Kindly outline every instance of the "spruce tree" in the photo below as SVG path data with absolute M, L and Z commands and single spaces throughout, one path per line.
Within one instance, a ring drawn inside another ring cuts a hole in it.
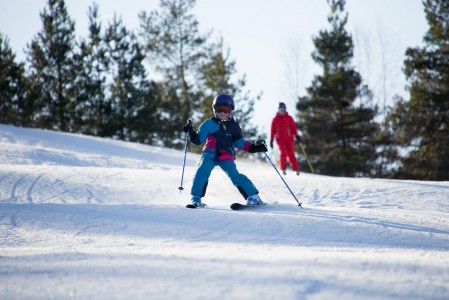
M 75 115 L 72 121 L 75 128 L 81 133 L 101 136 L 105 136 L 105 129 L 111 117 L 111 105 L 106 96 L 106 86 L 108 74 L 108 60 L 104 35 L 101 24 L 99 20 L 99 12 L 98 5 L 94 4 L 88 9 L 89 29 L 89 34 L 87 39 L 81 39 L 75 59 L 77 66 L 77 75 L 75 85 L 75 94 L 76 100 Z
M 300 98 L 297 103 L 299 127 L 304 133 L 304 141 L 307 146 L 308 153 L 317 173 L 339 176 L 372 176 L 376 157 L 373 138 L 378 129 L 378 125 L 373 120 L 376 115 L 377 108 L 371 105 L 371 92 L 363 83 L 360 75 L 351 64 L 353 56 L 353 43 L 352 38 L 345 28 L 349 14 L 344 12 L 345 0 L 328 0 L 331 11 L 328 17 L 331 29 L 327 30 L 321 30 L 313 40 L 316 49 L 312 55 L 313 60 L 323 68 L 323 74 L 315 76 L 311 86 L 307 88 L 308 95 Z
M 408 88 L 410 95 L 410 100 L 400 99 L 389 116 L 390 121 L 395 131 L 397 140 L 407 153 L 401 160 L 401 165 L 395 177 L 402 178 L 428 180 L 449 180 L 449 174 L 449 31 L 449 2 L 445 0 L 424 0 L 423 4 L 429 28 L 424 37 L 424 47 L 407 48 L 404 64 L 404 71 L 409 84 Z
M 158 95 L 160 90 L 157 88 L 156 84 L 148 80 L 146 70 L 143 64 L 145 57 L 143 49 L 137 41 L 135 34 L 127 29 L 120 18 L 115 15 L 113 20 L 110 24 L 106 31 L 107 54 L 109 58 L 109 71 L 111 75 L 108 92 L 110 99 L 113 115 L 110 121 L 107 129 L 111 135 L 122 140 L 152 143 L 152 139 L 156 128 L 155 124 L 160 98 Z
M 28 58 L 31 73 L 29 77 L 32 80 L 33 88 L 39 90 L 35 94 L 40 96 L 35 100 L 39 107 L 39 111 L 35 117 L 40 127 L 64 131 L 71 131 L 70 122 L 74 109 L 73 90 L 76 67 L 74 63 L 74 53 L 75 23 L 71 19 L 68 14 L 64 0 L 48 0 L 47 5 L 40 15 L 43 25 L 42 31 L 38 32 L 28 47 Z
M 26 81 L 24 64 L 16 61 L 16 56 L 11 49 L 7 37 L 0 33 L 0 123 L 6 124 L 10 124 L 18 126 L 25 125 L 29 125 L 30 109 L 33 110 L 26 98 Z

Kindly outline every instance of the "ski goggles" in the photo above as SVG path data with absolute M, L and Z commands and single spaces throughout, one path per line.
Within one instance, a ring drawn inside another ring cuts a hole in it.
M 218 106 L 214 106 L 214 111 L 215 113 L 219 113 L 223 112 L 226 113 L 230 113 L 231 111 L 232 110 L 230 106 L 226 105 L 216 105 Z

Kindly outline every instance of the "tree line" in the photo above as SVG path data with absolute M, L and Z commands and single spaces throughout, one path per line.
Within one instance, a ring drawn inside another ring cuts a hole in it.
M 26 47 L 26 63 L 17 61 L 6 37 L 0 33 L 1 90 L 0 95 L 1 123 L 79 133 L 175 148 L 182 148 L 182 127 L 189 118 L 197 124 L 211 116 L 211 102 L 217 91 L 235 96 L 237 109 L 234 115 L 240 119 L 248 135 L 253 138 L 258 130 L 247 122 L 252 117 L 253 107 L 258 98 L 253 98 L 245 88 L 245 77 L 235 79 L 237 70 L 222 39 L 212 40 L 210 32 L 204 34 L 199 31 L 197 19 L 191 13 L 195 0 L 183 1 L 176 0 L 160 1 L 160 10 L 140 13 L 139 17 L 141 26 L 140 32 L 133 32 L 126 27 L 121 18 L 115 15 L 105 27 L 99 20 L 99 6 L 94 3 L 88 10 L 88 36 L 77 39 L 75 32 L 75 23 L 68 14 L 64 0 L 49 0 L 40 15 L 43 27 Z M 159 75 L 162 79 L 151 79 Z
M 26 47 L 26 62 L 18 62 L 6 36 L 0 33 L 0 123 L 86 134 L 180 149 L 184 146 L 182 126 L 189 118 L 197 125 L 212 115 L 211 101 L 217 93 L 226 93 L 234 96 L 237 109 L 234 114 L 249 140 L 264 137 L 251 122 L 256 101 L 260 100 L 260 95 L 254 97 L 246 88 L 245 76 L 237 77 L 236 64 L 222 38 L 213 39 L 212 32 L 201 32 L 196 17 L 191 13 L 196 0 L 161 0 L 159 10 L 139 13 L 140 28 L 136 31 L 129 30 L 116 14 L 104 27 L 99 18 L 99 8 L 94 2 L 88 10 L 88 36 L 79 38 L 75 33 L 75 23 L 68 14 L 64 0 L 49 0 L 41 13 L 42 28 Z M 409 99 L 398 99 L 383 118 L 379 118 L 379 110 L 374 100 L 375 96 L 352 64 L 354 46 L 351 34 L 345 28 L 348 18 L 344 0 L 327 0 L 331 11 L 328 17 L 329 28 L 321 30 L 313 39 L 315 47 L 312 58 L 322 69 L 322 73 L 315 75 L 305 95 L 298 97 L 296 108 L 298 126 L 304 134 L 304 140 L 309 157 L 318 173 L 339 176 L 360 176 L 436 180 L 449 180 L 449 21 L 449 4 L 443 0 L 424 0 L 423 4 L 429 28 L 424 38 L 425 46 L 406 49 L 404 69 L 408 82 Z
M 398 98 L 393 107 L 389 108 L 384 118 L 378 121 L 379 109 L 373 100 L 374 96 L 352 64 L 353 52 L 354 47 L 352 37 L 345 28 L 348 18 L 344 0 L 327 0 L 331 11 L 328 17 L 330 28 L 321 31 L 313 39 L 315 50 L 312 54 L 312 59 L 322 67 L 322 74 L 316 75 L 307 90 L 307 95 L 298 98 L 297 105 L 298 127 L 305 132 L 309 155 L 318 173 L 339 176 L 362 176 L 430 180 L 449 180 L 449 2 L 442 0 L 426 0 L 422 1 L 429 27 L 424 39 L 424 47 L 408 48 L 405 53 L 404 70 L 408 83 L 409 99 Z

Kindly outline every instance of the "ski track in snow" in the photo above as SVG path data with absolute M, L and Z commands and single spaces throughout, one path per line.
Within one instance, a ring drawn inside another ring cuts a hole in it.
M 178 191 L 184 152 L 85 136 L 0 125 L 0 295 L 1 299 L 226 299 L 446 299 L 449 291 L 449 182 L 400 181 L 362 178 L 339 178 L 302 173 L 299 177 L 290 172 L 284 178 L 305 209 L 299 207 L 269 163 L 237 161 L 239 170 L 251 178 L 261 192 L 262 199 L 270 204 L 265 207 L 249 211 L 230 211 L 229 204 L 244 201 L 219 167 L 212 174 L 204 201 L 209 205 L 203 209 L 185 209 L 198 155 L 188 152 L 182 193 Z

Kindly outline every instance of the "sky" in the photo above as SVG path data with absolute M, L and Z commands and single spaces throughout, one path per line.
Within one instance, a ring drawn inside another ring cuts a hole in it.
M 253 121 L 263 132 L 268 134 L 270 123 L 275 114 L 278 102 L 285 102 L 290 113 L 295 117 L 294 106 L 298 96 L 304 96 L 306 87 L 310 86 L 313 77 L 320 74 L 321 70 L 310 57 L 314 49 L 312 38 L 321 30 L 329 28 L 327 18 L 330 10 L 326 0 L 273 0 L 269 1 L 251 0 L 198 0 L 193 12 L 199 21 L 199 29 L 203 32 L 213 29 L 214 38 L 223 37 L 225 45 L 229 47 L 231 58 L 236 61 L 237 77 L 245 75 L 247 82 L 246 90 L 254 97 L 262 93 L 261 100 L 256 103 Z M 421 46 L 423 37 L 428 28 L 421 0 L 347 0 L 345 8 L 349 15 L 347 29 L 352 34 L 355 45 L 353 63 L 365 81 L 377 96 L 376 102 L 391 104 L 395 95 L 406 96 L 405 87 L 406 83 L 402 70 L 405 48 Z M 0 31 L 9 38 L 10 45 L 20 60 L 24 60 L 26 46 L 43 27 L 39 14 L 46 5 L 47 0 L 0 0 Z M 139 29 L 138 13 L 142 11 L 151 11 L 159 9 L 159 0 L 129 0 L 125 1 L 97 0 L 104 26 L 117 12 L 129 29 Z M 70 15 L 75 21 L 78 36 L 87 37 L 87 9 L 94 2 L 90 0 L 65 0 Z

